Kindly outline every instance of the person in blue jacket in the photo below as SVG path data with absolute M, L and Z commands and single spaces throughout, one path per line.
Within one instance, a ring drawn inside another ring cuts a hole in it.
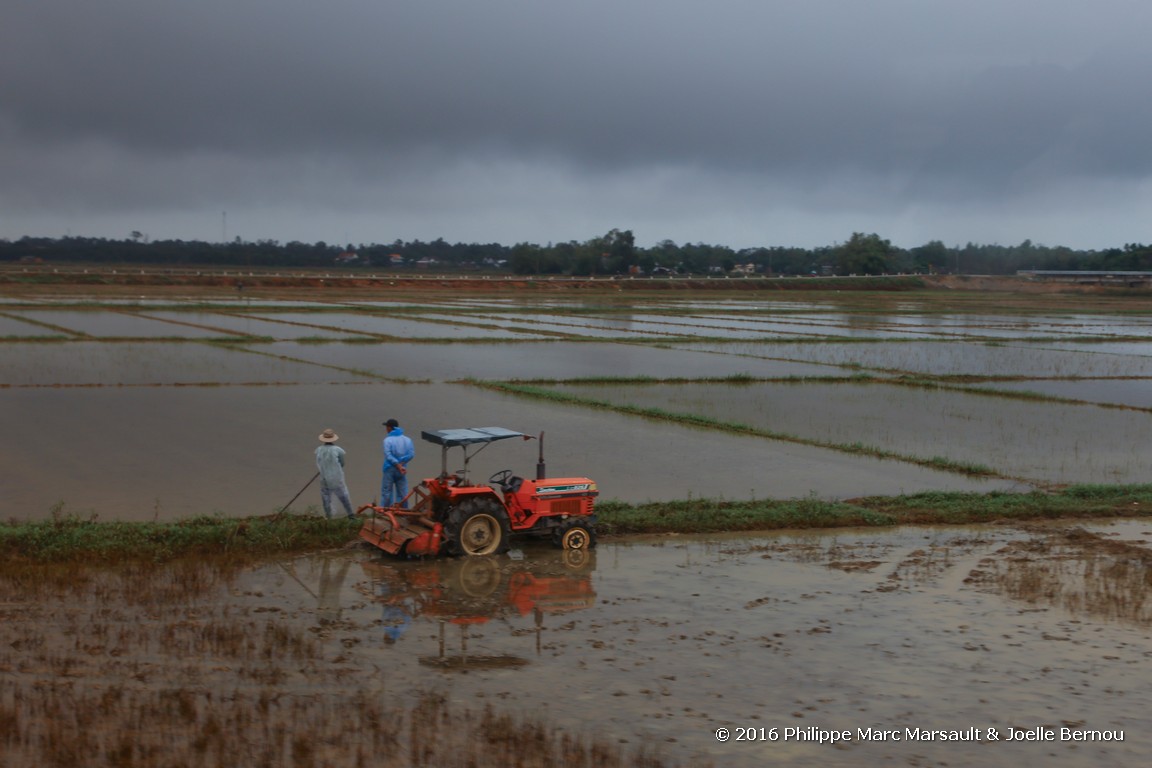
M 399 504 L 407 508 L 408 483 L 406 477 L 407 465 L 414 457 L 414 445 L 412 440 L 404 434 L 395 418 L 383 422 L 389 431 L 383 442 L 383 461 L 380 505 L 385 507 Z
M 328 519 L 332 518 L 331 496 L 334 494 L 344 507 L 348 518 L 355 517 L 352 507 L 344 473 L 345 451 L 334 443 L 339 439 L 333 429 L 326 429 L 319 437 L 321 444 L 315 451 L 316 464 L 321 480 L 320 485 L 321 499 L 325 515 Z

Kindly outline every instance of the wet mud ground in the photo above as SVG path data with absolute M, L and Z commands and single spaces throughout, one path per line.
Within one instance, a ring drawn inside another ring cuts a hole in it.
M 265 755 L 304 765 L 288 734 L 308 734 L 313 757 L 351 765 L 353 755 L 404 748 L 404 733 L 391 734 L 389 706 L 416 706 L 429 693 L 463 709 L 494 708 L 628 748 L 646 745 L 669 764 L 718 766 L 797 765 L 1140 765 L 1152 759 L 1146 667 L 1152 658 L 1151 522 L 1126 519 L 1107 524 L 921 528 L 757 535 L 673 536 L 608 540 L 589 553 L 567 553 L 530 544 L 501 557 L 402 562 L 362 546 L 230 571 L 205 564 L 73 572 L 62 577 L 6 571 L 0 611 L 0 744 L 13 765 L 45 765 L 54 739 L 82 724 L 90 755 L 112 754 L 127 733 L 134 744 L 177 751 L 188 765 L 211 765 L 221 729 L 235 759 Z M 908 729 L 981 734 L 981 741 L 907 740 Z M 1061 729 L 1123 734 L 1123 742 L 1061 739 Z M 1012 731 L 1055 733 L 1053 741 L 1007 741 Z M 898 731 L 901 742 L 860 739 L 866 729 Z M 816 739 L 832 731 L 849 731 L 851 738 L 832 745 Z

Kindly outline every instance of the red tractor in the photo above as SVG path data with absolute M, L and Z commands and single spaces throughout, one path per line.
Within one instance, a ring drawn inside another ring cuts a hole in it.
M 489 555 L 507 552 L 512 533 L 549 537 L 556 545 L 565 549 L 583 549 L 595 545 L 594 500 L 598 494 L 596 482 L 584 477 L 546 478 L 542 433 L 536 479 L 527 480 L 506 469 L 492 475 L 484 485 L 473 485 L 468 478 L 468 461 L 493 442 L 512 438 L 531 440 L 533 436 L 499 427 L 442 430 L 422 433 L 423 440 L 442 446 L 442 468 L 439 476 L 421 481 L 405 500 L 412 508 L 401 505 L 389 507 L 366 505 L 358 511 L 368 515 L 360 531 L 360 538 L 390 553 L 412 556 L 441 555 Z M 448 449 L 457 447 L 464 451 L 464 468 L 448 474 Z

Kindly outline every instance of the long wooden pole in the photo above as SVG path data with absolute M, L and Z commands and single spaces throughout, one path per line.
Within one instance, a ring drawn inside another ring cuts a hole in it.
M 277 514 L 282 514 L 295 500 L 320 476 L 319 470 L 300 490 Z

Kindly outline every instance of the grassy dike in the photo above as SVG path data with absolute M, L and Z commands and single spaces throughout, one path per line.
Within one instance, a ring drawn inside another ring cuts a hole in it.
M 141 561 L 163 562 L 185 557 L 212 556 L 233 556 L 238 559 L 286 553 L 313 551 L 343 546 L 355 537 L 360 522 L 342 518 L 329 520 L 321 516 L 278 514 L 263 517 L 231 518 L 220 516 L 200 516 L 170 523 L 152 522 L 103 522 L 93 519 L 56 515 L 46 521 L 0 524 L 0 556 L 8 562 L 58 562 L 84 564 Z
M 816 497 L 788 500 L 720 501 L 707 499 L 630 505 L 608 501 L 598 506 L 599 527 L 604 534 L 685 533 L 907 525 L 981 523 L 1066 518 L 1134 517 L 1152 513 L 1152 485 L 1107 486 L 1099 485 L 1076 485 L 1049 492 L 1007 493 L 929 492 L 911 495 L 866 497 L 842 501 L 822 500 Z
M 1152 485 L 1076 485 L 1049 492 L 931 493 L 834 501 L 812 497 L 788 500 L 727 501 L 707 499 L 631 504 L 609 500 L 597 506 L 600 536 L 879 526 L 979 523 L 1067 518 L 1137 517 L 1152 513 Z M 227 555 L 238 559 L 330 549 L 355 541 L 358 522 L 288 514 L 246 518 L 202 516 L 172 523 L 104 522 L 56 515 L 50 521 L 0 523 L 0 554 L 9 564 L 36 562 L 76 563 L 163 562 L 185 557 Z
M 689 413 L 672 412 L 661 408 L 617 403 L 556 391 L 550 388 L 516 382 L 490 382 L 468 379 L 470 384 L 495 391 L 531 397 L 542 400 L 603 410 L 660 421 L 710 429 L 716 431 L 758 437 L 833 450 L 853 455 L 900 461 L 919 466 L 976 477 L 996 477 L 1011 479 L 988 466 L 954 460 L 939 456 L 927 457 L 903 454 L 858 442 L 850 443 L 830 442 Z M 751 379 L 738 375 L 720 381 L 747 383 Z

